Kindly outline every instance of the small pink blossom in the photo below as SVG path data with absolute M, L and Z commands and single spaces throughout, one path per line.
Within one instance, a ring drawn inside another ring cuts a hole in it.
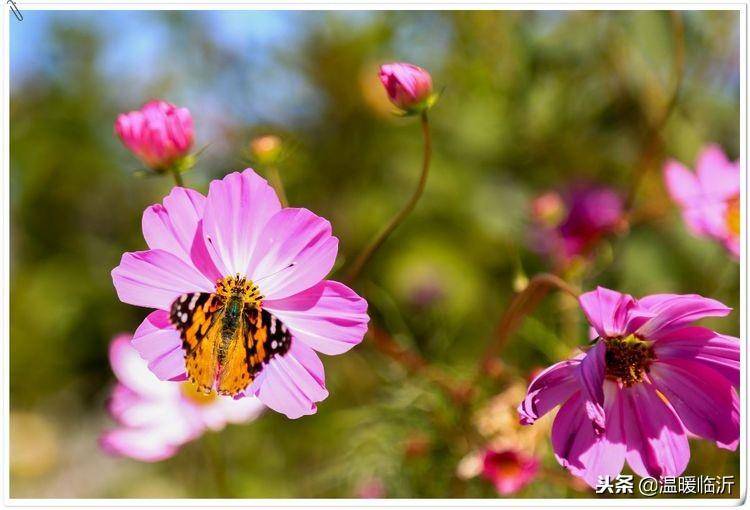
M 147 103 L 139 110 L 119 115 L 115 123 L 115 131 L 125 146 L 129 149 L 149 167 L 155 170 L 164 170 L 186 156 L 192 146 L 194 136 L 192 116 L 187 108 L 179 108 L 172 104 L 165 101 L 156 100 Z
M 149 250 L 123 254 L 120 265 L 111 272 L 119 299 L 125 303 L 154 309 L 134 333 L 132 343 L 160 380 L 184 379 L 186 375 L 183 344 L 178 331 L 170 322 L 169 311 L 174 301 L 186 293 L 215 293 L 223 278 L 246 279 L 257 287 L 260 298 L 259 307 L 276 319 L 277 329 L 291 334 L 291 343 L 283 353 L 266 358 L 261 370 L 243 393 L 258 397 L 265 405 L 292 418 L 315 413 L 319 402 L 327 397 L 323 365 L 316 352 L 331 355 L 342 354 L 361 342 L 367 330 L 367 302 L 344 284 L 324 279 L 335 263 L 338 245 L 328 221 L 303 208 L 282 208 L 274 189 L 250 168 L 211 182 L 207 197 L 191 189 L 175 187 L 162 203 L 146 208 L 141 225 Z
M 625 461 L 636 474 L 642 477 L 679 476 L 686 469 L 690 456 L 688 437 L 700 437 L 714 442 L 721 448 L 736 450 L 739 439 L 739 400 L 737 392 L 740 377 L 739 340 L 691 323 L 706 317 L 724 317 L 732 310 L 718 301 L 695 295 L 655 294 L 637 300 L 629 295 L 600 287 L 580 296 L 580 304 L 597 337 L 583 354 L 549 367 L 532 381 L 518 410 L 523 424 L 531 424 L 557 406 L 562 405 L 555 418 L 552 430 L 552 444 L 557 460 L 574 475 L 580 477 L 593 487 L 601 476 L 615 477 L 622 471 Z
M 697 236 L 705 237 L 719 241 L 738 260 L 740 253 L 740 169 L 739 161 L 730 161 L 718 145 L 712 144 L 703 149 L 697 159 L 696 170 L 694 173 L 676 160 L 670 160 L 665 164 L 664 172 L 667 189 L 672 199 L 681 207 L 684 220 L 690 231 Z
M 619 193 L 612 189 L 604 186 L 585 184 L 579 184 L 569 189 L 561 196 L 553 192 L 548 192 L 541 195 L 532 202 L 532 218 L 537 226 L 532 233 L 532 244 L 535 249 L 550 256 L 561 263 L 566 263 L 575 257 L 587 255 L 605 236 L 619 231 L 626 226 L 625 213 L 622 199 Z
M 197 438 L 207 430 L 219 430 L 229 423 L 243 423 L 254 420 L 265 408 L 257 398 L 250 398 L 235 400 L 229 397 L 198 394 L 189 382 L 160 381 L 148 368 L 146 362 L 130 344 L 131 336 L 123 334 L 115 338 L 110 345 L 109 356 L 112 368 L 118 381 L 108 401 L 108 409 L 113 418 L 118 421 L 119 427 L 107 431 L 100 436 L 100 445 L 106 452 L 148 462 L 160 461 L 173 456 L 182 445 Z
M 420 111 L 429 107 L 429 101 L 432 95 L 432 80 L 430 74 L 420 67 L 409 63 L 392 63 L 380 66 L 379 77 L 391 102 L 400 109 L 406 112 Z
M 493 484 L 500 495 L 510 495 L 518 492 L 531 482 L 537 474 L 539 462 L 536 458 L 530 457 L 511 449 L 499 451 L 490 449 L 483 452 L 481 476 Z

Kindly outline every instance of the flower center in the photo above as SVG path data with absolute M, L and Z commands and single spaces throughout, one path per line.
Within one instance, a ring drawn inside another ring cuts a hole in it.
M 727 208 L 725 216 L 726 227 L 733 235 L 739 236 L 741 227 L 740 214 L 740 199 L 739 195 L 727 201 Z
M 197 386 L 191 381 L 187 380 L 181 384 L 181 393 L 187 400 L 194 404 L 202 406 L 212 403 L 216 400 L 217 396 L 216 392 L 212 390 L 208 393 L 199 390 Z
M 644 374 L 649 372 L 652 361 L 656 358 L 651 342 L 645 341 L 632 334 L 624 338 L 616 338 L 604 339 L 606 346 L 606 376 L 620 381 L 627 387 L 643 380 Z
M 263 298 L 258 287 L 251 281 L 238 275 L 218 279 L 216 282 L 216 294 L 222 297 L 226 303 L 233 298 L 241 298 L 245 304 L 260 307 Z

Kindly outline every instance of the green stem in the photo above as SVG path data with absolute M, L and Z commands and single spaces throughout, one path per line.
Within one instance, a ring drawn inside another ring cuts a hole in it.
M 356 280 L 364 267 L 376 251 L 385 241 L 388 237 L 413 210 L 422 195 L 425 188 L 429 172 L 431 157 L 431 138 L 428 119 L 426 111 L 421 114 L 421 124 L 424 142 L 422 169 L 421 176 L 415 191 L 409 200 L 399 212 L 394 216 L 368 245 L 359 254 L 349 271 L 346 280 L 351 283 Z
M 217 495 L 222 498 L 231 498 L 232 496 L 227 480 L 226 467 L 226 461 L 219 440 L 219 434 L 212 432 L 207 432 L 203 440 L 203 445 L 207 460 L 213 473 L 216 491 Z
M 177 165 L 171 165 L 169 170 L 173 177 L 177 186 L 183 187 L 184 185 L 181 173 Z
M 281 179 L 280 173 L 275 165 L 270 165 L 267 169 L 272 186 L 275 190 L 283 207 L 288 207 L 288 202 L 282 180 Z

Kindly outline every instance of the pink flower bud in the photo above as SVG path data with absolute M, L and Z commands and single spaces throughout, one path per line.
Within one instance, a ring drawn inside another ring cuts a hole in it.
M 407 63 L 392 63 L 380 66 L 379 77 L 392 103 L 400 109 L 409 112 L 423 111 L 431 106 L 432 92 L 432 80 L 430 74 L 425 70 L 415 65 Z
M 140 110 L 118 115 L 115 125 L 115 131 L 125 146 L 129 149 L 148 166 L 155 170 L 163 170 L 187 155 L 193 143 L 194 135 L 192 116 L 187 108 L 179 108 L 172 104 L 165 101 L 157 100 L 146 103 Z

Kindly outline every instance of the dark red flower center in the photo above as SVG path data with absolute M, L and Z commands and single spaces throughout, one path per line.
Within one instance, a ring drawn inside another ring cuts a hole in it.
M 606 375 L 621 382 L 627 387 L 643 380 L 643 375 L 649 372 L 651 363 L 656 359 L 652 343 L 641 339 L 633 335 L 622 338 L 615 338 L 605 339 L 606 347 L 605 359 L 606 363 Z

